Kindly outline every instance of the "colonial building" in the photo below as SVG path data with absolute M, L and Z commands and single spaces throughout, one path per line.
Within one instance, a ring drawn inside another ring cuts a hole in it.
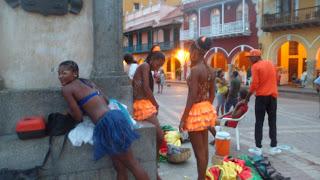
M 281 84 L 291 84 L 294 78 L 301 78 L 302 72 L 307 71 L 307 77 L 309 85 L 310 85 L 315 76 L 315 73 L 320 71 L 320 0 L 310 0 L 306 1 L 298 0 L 261 0 L 259 6 L 260 12 L 259 16 L 261 19 L 261 31 L 259 31 L 259 41 L 262 45 L 264 59 L 265 58 L 269 59 L 278 66 L 281 73 Z
M 182 21 L 182 13 L 180 7 L 170 6 L 162 2 L 158 2 L 160 3 L 150 5 L 138 10 L 132 12 L 125 15 L 124 35 L 124 53 L 132 53 L 136 59 L 139 63 L 143 62 L 149 52 L 152 45 L 156 44 L 160 45 L 162 51 L 166 56 L 166 60 L 163 68 L 166 74 L 168 79 L 176 79 L 176 77 L 180 77 L 180 73 L 176 70 L 179 69 L 181 63 L 177 60 L 176 55 L 179 49 L 180 29 Z
M 246 71 L 250 67 L 250 63 L 248 59 L 245 55 L 250 49 L 259 48 L 257 32 L 258 32 L 257 25 L 257 20 L 256 5 L 257 1 L 253 0 L 183 0 L 183 14 L 184 20 L 180 38 L 183 43 L 185 49 L 189 48 L 191 41 L 200 36 L 205 36 L 212 39 L 212 47 L 207 54 L 208 62 L 213 68 L 222 69 L 222 70 L 231 72 L 232 69 L 236 69 Z
M 153 4 L 163 3 L 164 4 L 172 6 L 176 6 L 180 5 L 181 0 L 123 0 L 123 8 L 124 16 L 126 13 L 130 13 L 134 11 L 137 11 Z

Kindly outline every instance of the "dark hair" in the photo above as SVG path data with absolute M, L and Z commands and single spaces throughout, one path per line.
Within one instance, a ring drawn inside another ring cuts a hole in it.
M 156 60 L 165 60 L 165 55 L 161 52 L 156 52 L 152 53 L 150 60 L 150 62 Z
M 155 47 L 161 47 L 158 45 L 153 45 L 151 48 L 149 53 L 148 54 L 147 59 L 146 57 L 145 62 L 149 64 L 150 66 L 151 61 L 153 60 L 162 59 L 160 60 L 165 60 L 165 58 L 164 54 L 159 51 L 153 52 L 155 51 L 153 51 Z M 154 90 L 154 82 L 151 70 L 151 69 L 150 67 L 149 78 L 149 84 L 152 91 Z
M 123 60 L 124 58 L 124 61 L 128 64 L 137 63 L 134 59 L 133 55 L 128 53 L 126 55 L 125 53 Z
M 238 77 L 239 74 L 238 71 L 233 71 L 232 75 L 234 76 L 232 77 Z
M 245 88 L 241 88 L 239 92 L 239 96 L 241 99 L 245 99 L 248 94 L 248 90 Z
M 203 36 L 202 36 L 197 39 L 197 40 L 192 43 L 189 49 L 190 53 L 192 51 L 196 51 L 197 53 L 197 57 L 198 55 L 197 59 L 202 59 L 207 51 L 210 49 L 211 45 L 211 41 L 210 39 Z M 191 61 L 191 66 L 193 66 L 193 61 Z
M 71 60 L 67 60 L 62 62 L 58 65 L 60 66 L 58 67 L 65 66 L 69 69 L 72 70 L 72 71 L 77 73 L 77 79 L 79 76 L 79 69 L 77 63 Z
M 222 75 L 223 71 L 221 69 L 217 71 L 217 77 L 220 77 Z

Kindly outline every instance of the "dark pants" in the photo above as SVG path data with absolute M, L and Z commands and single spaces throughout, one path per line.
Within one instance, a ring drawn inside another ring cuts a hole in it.
M 277 103 L 277 99 L 271 96 L 257 96 L 255 102 L 255 115 L 256 119 L 255 126 L 255 139 L 256 147 L 261 148 L 262 146 L 261 141 L 262 143 L 263 131 L 263 126 L 265 114 L 266 111 L 268 115 L 269 132 L 269 136 L 271 140 L 271 147 L 276 147 L 277 145 L 277 136 L 276 119 Z
M 225 109 L 225 113 L 229 112 L 231 107 L 233 106 L 234 109 L 235 107 L 238 102 L 238 98 L 228 98 L 227 102 L 226 100 Z

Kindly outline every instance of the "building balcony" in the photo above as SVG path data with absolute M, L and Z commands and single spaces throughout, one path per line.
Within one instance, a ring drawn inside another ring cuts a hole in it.
M 169 41 L 165 42 L 163 42 L 159 43 L 161 50 L 164 51 L 170 50 L 176 48 L 179 44 L 179 42 Z
M 198 1 L 200 0 L 182 0 L 182 4 L 186 4 Z
M 205 36 L 215 38 L 231 37 L 238 36 L 248 36 L 251 34 L 250 29 L 250 23 L 247 21 L 243 22 L 242 20 L 238 20 L 240 21 L 236 21 L 222 24 L 215 24 L 210 26 L 202 27 L 200 29 L 200 34 L 201 36 Z
M 124 54 L 125 53 L 144 53 L 149 52 L 152 46 L 152 44 L 142 44 L 140 45 L 136 45 L 123 47 Z
M 125 53 L 144 53 L 149 52 L 153 44 L 143 44 L 139 45 L 129 46 L 123 47 L 124 54 Z M 167 41 L 169 42 L 164 42 L 156 43 L 154 44 L 159 44 L 162 51 L 165 51 L 170 50 L 176 48 L 179 44 L 179 42 Z
M 198 32 L 193 30 L 189 30 L 191 29 L 188 30 L 184 30 L 180 31 L 180 39 L 181 41 L 188 40 L 193 40 L 197 38 L 198 36 Z
M 285 13 L 264 14 L 263 17 L 262 25 L 261 29 L 266 32 L 279 31 L 293 29 L 299 29 L 307 27 L 311 27 L 320 26 L 320 6 L 314 6 L 316 7 L 312 7 L 294 10 L 293 12 Z

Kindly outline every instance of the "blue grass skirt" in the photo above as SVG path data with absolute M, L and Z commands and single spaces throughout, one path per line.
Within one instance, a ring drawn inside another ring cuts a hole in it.
M 111 110 L 106 112 L 102 118 L 98 122 L 95 127 L 93 135 L 94 147 L 94 160 L 98 160 L 105 155 L 110 155 L 110 156 L 119 154 L 127 152 L 133 141 L 139 138 L 139 135 L 134 130 L 132 126 L 125 117 L 120 110 Z

